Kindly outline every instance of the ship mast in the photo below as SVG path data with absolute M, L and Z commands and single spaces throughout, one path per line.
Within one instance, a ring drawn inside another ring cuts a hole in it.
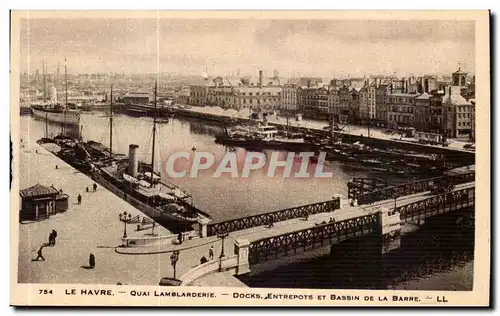
M 65 103 L 64 112 L 63 129 L 63 133 L 64 135 L 66 124 L 66 114 L 68 102 L 68 88 L 67 73 L 67 69 L 66 56 L 65 59 Z
M 112 145 L 113 133 L 112 135 L 113 127 L 113 86 L 111 83 L 110 100 L 110 116 L 109 120 L 110 126 L 110 155 L 112 158 Z
M 47 98 L 46 83 L 46 72 L 45 70 L 46 66 L 45 61 L 42 62 L 43 74 L 43 78 L 44 94 L 44 102 L 47 102 Z
M 156 126 L 157 106 L 157 81 L 155 81 L 154 100 L 154 108 L 153 123 L 153 127 L 152 148 L 151 169 L 151 187 L 154 187 L 154 167 L 155 147 Z

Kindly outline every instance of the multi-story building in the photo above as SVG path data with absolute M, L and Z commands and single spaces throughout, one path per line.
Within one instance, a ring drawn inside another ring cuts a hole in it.
M 208 105 L 208 104 L 210 85 L 208 81 L 207 80 L 204 84 L 196 85 L 190 85 L 189 90 L 190 90 L 190 94 L 189 99 L 191 105 L 200 106 L 204 106 Z
M 393 93 L 388 95 L 388 103 L 387 107 L 388 113 L 388 125 L 394 128 L 414 125 L 415 105 L 415 100 L 418 94 L 398 93 Z
M 130 92 L 123 96 L 123 102 L 126 104 L 146 104 L 150 102 L 154 101 L 154 96 L 152 93 L 146 92 Z
M 427 93 L 419 94 L 415 99 L 414 127 L 419 131 L 430 132 L 429 128 L 430 114 L 430 100 L 431 96 Z
M 359 90 L 359 116 L 362 121 L 366 121 L 369 120 L 370 116 L 369 97 L 368 86 L 366 85 Z
M 345 117 L 347 116 L 350 123 L 356 122 L 359 118 L 359 95 L 358 91 L 354 88 L 350 86 L 345 85 L 340 88 L 338 93 L 339 95 L 339 116 Z M 339 118 L 342 122 L 344 119 Z
M 443 133 L 443 107 L 442 103 L 444 94 L 436 90 L 430 91 L 429 106 L 429 119 L 426 127 L 428 131 L 435 133 Z
M 221 86 L 211 87 L 209 90 L 208 104 L 215 105 L 225 108 L 232 108 L 238 110 L 244 108 L 277 109 L 280 103 L 282 90 L 281 86 L 259 86 L 253 85 L 245 86 Z
M 339 90 L 337 86 L 335 85 L 330 85 L 328 89 L 328 106 L 329 114 L 334 117 L 339 115 L 339 107 L 340 103 L 339 98 Z
M 449 137 L 458 137 L 467 135 L 471 136 L 473 127 L 475 109 L 473 107 L 472 103 L 466 100 L 461 94 L 461 86 L 448 86 L 445 90 L 442 103 L 443 107 L 443 114 L 444 132 Z
M 303 105 L 303 115 L 305 118 L 320 119 L 329 119 L 329 114 L 328 89 L 325 87 L 314 86 L 316 87 L 305 87 L 301 88 L 302 99 Z
M 367 93 L 368 101 L 367 99 L 368 105 L 368 116 L 370 120 L 370 122 L 374 120 L 376 117 L 376 101 L 377 87 L 375 82 L 373 82 L 367 86 Z
M 377 84 L 376 88 L 375 103 L 375 119 L 377 124 L 386 126 L 388 119 L 387 99 L 391 89 L 391 86 L 386 84 Z
M 293 113 L 297 111 L 298 109 L 298 102 L 297 93 L 298 95 L 299 86 L 295 84 L 284 84 L 282 90 L 281 99 L 281 103 L 280 108 L 285 111 Z

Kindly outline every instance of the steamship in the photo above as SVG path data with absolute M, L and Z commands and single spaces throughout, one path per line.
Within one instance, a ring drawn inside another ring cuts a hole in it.
M 113 104 L 111 100 L 110 113 L 110 141 L 109 148 L 98 142 L 92 141 L 83 142 L 64 135 L 58 135 L 52 139 L 47 137 L 40 139 L 38 142 L 78 170 L 92 177 L 92 179 L 113 193 L 134 206 L 156 222 L 176 233 L 193 229 L 194 225 L 205 219 L 210 219 L 210 216 L 194 206 L 193 197 L 179 187 L 162 179 L 159 173 L 154 171 L 154 149 L 156 129 L 156 115 L 153 124 L 153 139 L 152 164 L 147 164 L 139 161 L 137 153 L 138 145 L 130 144 L 128 157 L 121 154 L 113 153 Z M 59 146 L 45 146 L 48 142 Z
M 58 104 L 50 104 L 41 103 L 37 104 L 32 104 L 31 109 L 32 115 L 37 118 L 42 119 L 48 122 L 61 123 L 68 125 L 79 126 L 80 118 L 80 111 L 78 110 L 66 109 L 66 107 L 62 105 Z
M 57 102 L 57 91 L 55 87 L 51 87 L 51 102 L 47 102 L 45 94 L 43 102 L 31 104 L 31 109 L 32 115 L 36 118 L 42 119 L 46 122 L 63 123 L 61 124 L 72 126 L 79 126 L 80 122 L 80 111 L 76 109 L 69 109 L 67 100 L 68 93 L 67 89 L 68 85 L 67 80 L 67 69 L 65 65 L 65 84 L 66 100 L 65 104 L 61 104 Z M 46 84 L 45 65 L 44 63 L 43 83 L 44 87 L 44 91 L 46 91 Z
M 89 160 L 92 178 L 113 193 L 137 208 L 155 221 L 175 232 L 191 230 L 193 225 L 198 223 L 204 219 L 210 219 L 209 215 L 195 207 L 192 196 L 177 186 L 164 180 L 154 169 L 156 127 L 157 121 L 157 109 L 156 105 L 157 86 L 155 82 L 155 96 L 151 164 L 142 163 L 138 161 L 137 150 L 140 146 L 130 143 L 128 157 L 121 157 L 112 153 L 113 107 L 112 102 L 110 109 L 110 147 L 108 148 L 99 143 L 89 142 L 82 145 Z

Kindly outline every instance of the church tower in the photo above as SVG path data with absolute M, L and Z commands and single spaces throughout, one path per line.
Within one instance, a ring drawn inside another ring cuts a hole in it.
M 460 65 L 458 69 L 458 70 L 453 73 L 452 74 L 452 85 L 454 86 L 465 87 L 466 85 L 466 81 L 467 73 L 461 70 Z

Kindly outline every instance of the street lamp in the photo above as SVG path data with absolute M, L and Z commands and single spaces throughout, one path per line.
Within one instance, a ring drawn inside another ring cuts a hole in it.
M 228 237 L 228 233 L 220 233 L 222 234 L 218 234 L 218 238 L 220 238 L 222 242 L 221 251 L 221 253 L 219 257 L 219 272 L 221 272 L 222 268 L 222 258 L 225 256 L 224 251 L 224 239 Z
M 131 220 L 131 214 L 124 211 L 124 212 L 119 214 L 119 220 L 124 223 L 124 233 L 123 238 L 127 238 L 127 234 L 126 230 L 127 226 L 126 226 Z
M 172 265 L 174 271 L 173 278 L 176 279 L 176 264 L 179 258 L 180 251 L 176 250 L 175 250 L 170 257 L 171 261 L 171 265 Z

